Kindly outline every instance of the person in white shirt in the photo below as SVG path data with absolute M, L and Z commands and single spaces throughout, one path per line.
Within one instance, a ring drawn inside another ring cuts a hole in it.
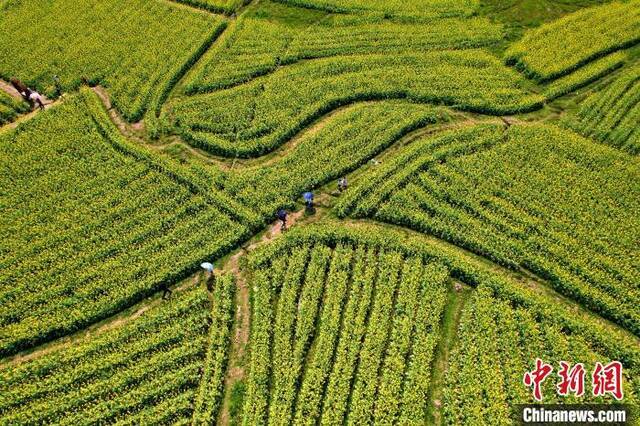
M 41 95 L 36 91 L 32 91 L 30 95 L 29 96 L 30 101 L 35 105 L 33 106 L 37 105 L 42 111 L 45 108 L 42 99 Z

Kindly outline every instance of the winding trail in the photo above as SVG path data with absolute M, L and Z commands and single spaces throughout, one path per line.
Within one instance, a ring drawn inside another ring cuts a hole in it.
M 10 83 L 0 79 L 0 90 L 15 98 L 15 99 L 22 100 L 22 96 L 21 95 Z
M 245 355 L 250 333 L 250 290 L 246 274 L 241 271 L 241 259 L 255 249 L 270 242 L 283 233 L 279 221 L 270 226 L 268 230 L 233 254 L 221 269 L 222 273 L 232 273 L 236 278 L 236 310 L 233 335 L 229 357 L 229 362 L 225 379 L 225 394 L 221 410 L 219 415 L 218 424 L 225 425 L 229 424 L 229 413 L 231 397 L 231 391 L 235 383 L 243 379 L 245 375 Z M 288 228 L 295 226 L 302 218 L 304 214 L 304 209 L 288 214 Z
M 142 120 L 135 123 L 129 123 L 125 120 L 122 117 L 119 113 L 113 106 L 109 95 L 103 86 L 98 85 L 91 88 L 99 97 L 108 113 L 112 121 L 116 126 L 122 135 L 139 143 L 145 144 L 144 139 L 138 133 L 144 131 L 144 123 Z
M 234 384 L 244 379 L 246 364 L 245 360 L 250 333 L 251 315 L 249 277 L 242 269 L 243 259 L 254 250 L 271 242 L 283 233 L 277 221 L 241 247 L 229 254 L 218 271 L 236 276 L 236 307 L 228 365 L 225 380 L 225 394 L 219 416 L 219 424 L 229 425 L 231 394 Z M 258 158 L 239 160 L 215 156 L 194 148 L 177 137 L 166 138 L 164 144 L 152 144 L 146 139 L 144 122 L 127 123 L 113 106 L 106 90 L 100 86 L 92 88 L 107 109 L 109 116 L 123 136 L 153 151 L 162 152 L 174 146 L 181 146 L 191 155 L 208 164 L 218 167 L 224 171 L 265 167 L 273 165 L 288 155 L 306 138 L 311 137 L 325 128 L 331 119 L 354 104 L 341 106 L 323 115 L 269 154 Z M 401 227 L 371 220 L 354 220 L 348 219 L 341 222 L 343 226 L 360 226 L 364 224 L 374 224 L 380 227 L 400 229 L 409 236 L 418 236 L 431 244 L 457 250 L 465 255 L 481 261 L 488 269 L 508 276 L 516 282 L 533 290 L 541 296 L 552 299 L 578 317 L 593 320 L 617 332 L 640 345 L 640 338 L 583 306 L 577 302 L 556 292 L 547 281 L 527 270 L 511 271 L 465 249 L 436 237 Z M 433 363 L 428 413 L 430 420 L 437 424 L 441 423 L 440 409 L 445 375 L 447 370 L 449 353 L 455 343 L 461 312 L 472 290 L 465 284 L 460 291 L 450 290 L 440 332 L 440 338 Z M 134 321 L 150 309 L 163 303 L 160 292 L 112 316 L 79 331 L 0 360 L 0 366 L 16 365 L 71 346 L 76 340 L 87 339 Z M 522 122 L 519 118 L 482 115 L 453 111 L 453 122 L 426 126 L 410 133 L 397 140 L 378 157 L 384 159 L 420 138 L 444 131 L 488 122 L 501 123 L 508 127 Z M 317 200 L 318 206 L 316 215 L 305 218 L 304 209 L 289 214 L 289 227 L 295 227 L 322 220 L 330 215 L 333 197 L 327 193 L 328 182 Z M 185 82 L 199 69 L 198 64 L 233 32 L 236 17 L 219 15 L 230 22 L 209 48 L 172 87 L 164 103 L 183 89 Z M 179 292 L 202 283 L 202 274 L 199 272 L 177 284 L 172 291 Z M 36 116 L 40 110 L 35 110 L 19 117 L 15 121 L 0 128 L 0 133 L 14 128 Z M 21 98 L 20 94 L 6 81 L 0 80 L 0 90 L 14 97 Z M 205 9 L 171 0 L 161 0 L 173 5 L 188 8 L 209 14 L 217 14 Z M 45 98 L 45 109 L 65 101 L 62 96 L 57 102 Z M 349 180 L 362 174 L 364 169 L 360 168 L 349 175 Z M 260 2 L 256 0 L 249 3 L 240 9 L 246 9 Z

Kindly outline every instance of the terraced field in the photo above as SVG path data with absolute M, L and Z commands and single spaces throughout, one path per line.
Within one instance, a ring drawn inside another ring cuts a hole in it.
M 510 425 L 520 420 L 520 403 L 599 404 L 640 414 L 640 116 L 640 4 L 638 0 L 542 2 L 477 0 L 106 0 L 0 0 L 0 273 L 0 424 L 219 424 L 223 425 L 348 424 Z M 48 96 L 44 112 L 20 100 L 7 81 L 15 78 Z M 584 390 L 561 383 L 563 362 L 585 368 Z M 538 361 L 554 367 L 536 394 L 532 379 Z M 609 386 L 596 386 L 602 366 L 621 368 L 619 377 L 602 374 Z M 316 195 L 312 206 L 304 206 L 303 192 Z M 288 212 L 286 226 L 275 219 L 282 208 Z
M 638 125 L 640 121 L 640 65 L 636 64 L 623 72 L 609 85 L 590 95 L 581 105 L 577 113 L 575 122 L 569 122 L 570 126 L 589 137 L 624 150 L 632 154 L 640 154 L 640 131 Z

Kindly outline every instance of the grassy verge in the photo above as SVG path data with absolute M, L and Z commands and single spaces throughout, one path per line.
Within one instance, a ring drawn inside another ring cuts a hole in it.
M 431 382 L 427 410 L 427 424 L 442 424 L 441 412 L 442 406 L 442 393 L 448 366 L 449 355 L 457 340 L 457 331 L 462 311 L 472 292 L 471 288 L 459 282 L 455 282 L 454 285 L 459 284 L 462 286 L 460 291 L 452 289 L 449 291 L 440 331 L 440 339 L 436 348 L 435 356 L 433 361 Z

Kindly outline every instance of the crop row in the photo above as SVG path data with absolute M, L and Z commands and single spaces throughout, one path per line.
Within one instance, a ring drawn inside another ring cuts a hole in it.
M 3 29 L 0 39 L 0 76 L 5 79 L 16 77 L 50 96 L 58 96 L 53 78 L 58 75 L 61 89 L 68 92 L 79 87 L 83 79 L 93 84 L 101 84 L 107 87 L 115 105 L 129 121 L 137 121 L 142 117 L 152 99 L 160 95 L 159 91 L 166 90 L 166 85 L 192 56 L 223 23 L 221 18 L 180 7 L 169 2 L 138 0 L 92 0 L 80 3 L 70 0 L 52 2 L 13 2 L 3 7 L 0 25 Z
M 318 118 L 338 107 L 360 101 L 390 99 L 407 99 L 417 102 L 449 105 L 459 109 L 491 114 L 505 114 L 531 110 L 539 107 L 544 100 L 543 96 L 533 94 L 522 88 L 523 80 L 516 72 L 504 67 L 496 58 L 479 50 L 466 50 L 397 55 L 372 55 L 321 59 L 303 62 L 282 68 L 271 74 L 240 86 L 208 94 L 179 99 L 167 105 L 165 112 L 185 139 L 192 145 L 216 154 L 232 157 L 250 157 L 262 155 L 283 144 Z
M 377 423 L 420 424 L 424 422 L 430 389 L 431 365 L 446 297 L 446 286 L 441 285 L 449 275 L 477 288 L 463 311 L 462 320 L 445 377 L 444 422 L 458 424 L 511 424 L 511 405 L 531 401 L 531 392 L 522 385 L 522 375 L 538 355 L 551 362 L 566 358 L 592 366 L 595 361 L 622 360 L 625 370 L 625 390 L 629 389 L 629 402 L 634 405 L 637 383 L 633 378 L 640 364 L 637 339 L 588 314 L 561 303 L 554 297 L 522 285 L 513 275 L 503 272 L 454 247 L 386 228 L 369 225 L 342 227 L 336 223 L 293 229 L 283 238 L 253 254 L 249 262 L 251 269 L 275 278 L 254 283 L 254 291 L 271 288 L 270 311 L 279 318 L 278 325 L 263 328 L 272 332 L 259 349 L 252 337 L 250 349 L 262 351 L 262 395 L 252 394 L 246 403 L 255 408 L 254 400 L 261 401 L 260 417 L 244 417 L 245 424 L 289 424 L 293 423 L 356 424 L 366 420 Z M 308 281 L 301 276 L 310 248 L 312 252 L 323 251 L 322 262 L 313 261 L 318 255 L 311 254 L 309 268 L 314 277 L 314 296 L 310 303 L 324 302 L 311 313 L 305 309 L 307 292 L 291 295 L 292 290 Z M 316 323 L 312 341 L 296 342 L 292 331 L 296 326 L 294 317 L 308 325 Z M 302 344 L 308 348 L 296 362 L 292 365 L 286 349 Z M 351 278 L 344 284 L 344 264 L 352 264 Z M 334 299 L 331 284 L 344 293 L 341 301 Z M 294 285 L 287 285 L 286 271 L 293 271 Z M 554 402 L 555 388 L 547 384 L 545 390 Z M 285 380 L 278 376 L 289 369 L 296 374 Z M 333 355 L 328 362 L 324 353 L 330 347 Z M 340 324 L 339 336 L 335 336 L 335 324 Z M 249 384 L 255 380 L 250 366 Z M 343 319 L 336 320 L 338 305 Z M 288 404 L 282 404 L 282 395 L 287 395 Z M 286 257 L 296 260 L 287 267 Z M 274 352 L 267 353 L 270 341 Z M 272 409 L 277 400 L 280 409 Z M 495 371 L 496 362 L 503 367 Z M 286 363 L 280 365 L 282 354 Z
M 272 214 L 279 207 L 289 204 L 299 196 L 301 190 L 315 188 L 340 177 L 362 165 L 405 135 L 416 129 L 446 118 L 446 112 L 426 105 L 413 104 L 402 101 L 383 101 L 373 104 L 357 104 L 333 116 L 320 128 L 309 135 L 303 135 L 296 143 L 294 147 L 276 161 L 234 173 L 223 183 L 226 192 L 235 194 L 238 200 L 247 205 L 253 203 L 264 214 Z
M 296 373 L 293 371 L 299 371 L 302 361 L 301 357 L 306 346 L 304 338 L 301 343 L 292 344 L 295 340 L 295 336 L 304 336 L 308 332 L 300 327 L 296 328 L 296 321 L 297 303 L 301 286 L 305 283 L 305 288 L 314 291 L 305 293 L 305 297 L 312 296 L 307 300 L 314 300 L 319 293 L 316 289 L 320 288 L 322 278 L 317 279 L 323 268 L 318 267 L 325 264 L 326 260 L 319 256 L 316 250 L 310 259 L 310 248 L 302 247 L 293 252 L 288 262 L 287 269 L 280 291 L 280 295 L 275 318 L 273 359 L 278 360 L 273 366 L 273 378 L 270 396 L 269 417 L 271 423 L 278 424 L 286 424 L 291 422 L 292 418 L 291 408 L 295 398 L 294 390 Z M 309 312 L 310 305 L 305 302 L 304 307 L 305 313 Z M 305 275 L 308 267 L 307 277 L 314 277 L 311 282 Z
M 4 424 L 87 424 L 121 422 L 135 423 L 153 413 L 154 419 L 165 418 L 174 421 L 191 417 L 195 390 L 198 384 L 206 352 L 208 326 L 210 322 L 209 300 L 204 290 L 192 289 L 174 294 L 171 304 L 164 303 L 150 309 L 141 316 L 118 327 L 81 340 L 72 346 L 65 346 L 16 365 L 7 364 L 0 366 L 0 422 Z M 175 401 L 183 401 L 176 407 Z
M 392 17 L 401 17 L 415 20 L 436 18 L 446 16 L 467 16 L 473 14 L 480 2 L 474 0 L 443 0 L 431 1 L 427 4 L 400 0 L 274 0 L 286 4 L 329 12 L 340 13 L 373 13 L 387 18 Z
M 356 250 L 356 256 L 353 269 L 353 280 L 343 316 L 343 327 L 336 350 L 334 365 L 326 389 L 326 395 L 323 402 L 321 424 L 342 424 L 348 411 L 351 388 L 356 371 L 364 337 L 367 330 L 367 319 L 374 296 L 374 286 L 377 279 L 377 254 L 375 249 L 366 249 L 360 245 Z
M 589 84 L 607 75 L 622 66 L 626 58 L 626 52 L 616 52 L 612 54 L 596 60 L 582 67 L 570 74 L 557 79 L 550 83 L 545 88 L 544 93 L 548 101 L 554 100 L 559 97 L 572 92 Z
M 376 293 L 369 319 L 367 329 L 358 358 L 358 366 L 351 393 L 350 411 L 346 417 L 349 424 L 371 424 L 374 414 L 374 408 L 377 401 L 376 394 L 378 387 L 380 369 L 383 359 L 386 360 L 385 353 L 390 333 L 394 307 L 399 308 L 395 303 L 397 292 L 396 288 L 400 283 L 400 273 L 403 266 L 403 260 L 400 254 L 395 252 L 381 254 L 379 258 L 379 271 L 376 283 Z M 403 283 L 411 284 L 411 278 L 403 277 Z
M 424 417 L 430 389 L 432 373 L 431 367 L 440 335 L 440 326 L 446 302 L 446 287 L 442 285 L 448 278 L 448 269 L 437 263 L 432 263 L 424 270 L 423 282 L 418 296 L 423 302 L 417 307 L 414 330 L 414 343 L 408 358 L 408 362 L 404 374 L 405 378 L 403 383 L 401 405 L 397 406 L 397 399 L 390 399 L 394 404 L 393 408 L 398 414 L 398 424 L 419 423 Z M 375 410 L 385 417 L 385 410 L 377 405 Z
M 332 248 L 322 244 L 298 245 L 266 259 L 269 265 L 253 269 L 253 312 L 248 383 L 243 422 L 247 424 L 274 424 L 359 423 L 365 419 L 374 420 L 374 416 L 393 421 L 400 416 L 403 405 L 424 413 L 426 401 L 418 402 L 428 387 L 430 376 L 428 367 L 416 365 L 414 360 L 429 362 L 434 348 L 444 302 L 446 270 L 435 265 L 425 265 L 420 258 L 405 258 L 398 252 L 373 249 L 351 242 L 343 244 L 337 242 Z M 403 387 L 405 370 L 413 385 L 411 389 Z M 393 405 L 396 411 L 386 410 Z
M 581 103 L 580 108 L 576 114 L 576 122 L 570 122 L 569 124 L 584 135 L 634 154 L 640 153 L 640 128 L 638 124 L 640 120 L 640 65 L 635 65 L 627 70 L 623 70 L 619 76 L 607 86 L 589 96 L 586 100 Z
M 403 280 L 400 285 L 394 310 L 392 329 L 378 387 L 376 404 L 373 418 L 376 424 L 385 424 L 402 423 L 413 420 L 416 424 L 423 418 L 426 398 L 431 375 L 431 361 L 437 340 L 438 334 L 434 334 L 434 330 L 438 330 L 441 313 L 444 307 L 446 287 L 440 285 L 448 279 L 448 270 L 438 264 L 430 264 L 424 269 L 421 258 L 413 258 L 403 264 Z M 411 377 L 412 381 L 405 384 L 405 377 Z M 398 421 L 400 414 L 405 420 Z M 416 360 L 414 355 L 423 355 Z M 411 364 L 406 360 L 412 360 Z
M 214 280 L 213 301 L 213 308 L 211 314 L 211 324 L 209 328 L 209 337 L 207 354 L 194 409 L 193 424 L 204 425 L 215 423 L 224 392 L 224 381 L 228 355 L 228 351 L 234 314 L 235 280 L 232 274 L 228 274 Z
M 85 93 L 39 115 L 26 126 L 5 134 L 0 140 L 7 192 L 2 217 L 3 250 L 0 254 L 2 290 L 0 294 L 0 353 L 7 355 L 76 330 L 92 322 L 115 313 L 158 290 L 161 286 L 174 284 L 197 269 L 200 262 L 211 259 L 232 248 L 256 226 L 255 214 L 216 191 L 205 191 L 190 182 L 187 175 L 123 140 L 106 120 L 104 110 L 95 110 L 95 96 Z
M 247 3 L 248 3 L 248 0 L 172 0 L 178 2 L 209 11 L 213 13 L 218 13 L 223 14 L 230 15 L 237 11 L 237 9 Z
M 472 154 L 481 150 L 489 148 L 501 140 L 501 127 L 496 125 L 475 126 L 470 129 L 451 132 L 435 139 L 424 137 L 413 142 L 410 146 L 375 169 L 370 170 L 367 174 L 367 179 L 358 184 L 354 189 L 346 192 L 335 207 L 336 213 L 342 217 L 351 214 L 357 216 L 368 216 L 374 213 L 383 201 L 392 195 L 392 193 L 422 170 L 440 162 L 459 156 Z
M 515 416 L 513 409 L 516 404 L 534 403 L 532 391 L 523 386 L 522 379 L 524 372 L 532 370 L 537 357 L 554 366 L 553 374 L 542 384 L 544 403 L 611 403 L 614 399 L 603 397 L 594 398 L 590 393 L 590 376 L 585 377 L 585 395 L 579 398 L 574 396 L 559 397 L 555 386 L 558 382 L 557 373 L 560 360 L 570 360 L 571 365 L 582 362 L 589 373 L 596 362 L 608 363 L 609 357 L 581 336 L 568 334 L 556 325 L 543 321 L 530 309 L 514 306 L 508 301 L 496 296 L 488 287 L 480 286 L 463 309 L 455 347 L 450 354 L 443 399 L 445 424 L 513 424 Z M 627 374 L 623 387 L 630 392 L 624 396 L 628 404 L 637 405 L 636 388 Z
M 368 15 L 327 15 L 316 11 L 292 8 L 274 3 L 265 3 L 257 6 L 230 25 L 221 43 L 207 53 L 192 80 L 187 83 L 186 91 L 190 94 L 206 92 L 238 84 L 274 71 L 281 65 L 289 65 L 301 60 L 341 55 L 422 52 L 434 50 L 469 48 L 485 46 L 501 39 L 502 31 L 500 26 L 492 23 L 485 18 L 452 18 L 432 20 L 427 23 L 388 20 Z
M 640 271 L 634 261 L 635 243 L 632 236 L 639 233 L 638 208 L 638 165 L 635 161 L 621 168 L 623 155 L 608 148 L 601 148 L 578 136 L 549 126 L 512 126 L 501 143 L 495 144 L 496 133 L 488 133 L 486 128 L 463 130 L 422 143 L 425 154 L 414 161 L 429 167 L 413 167 L 405 160 L 412 155 L 409 151 L 386 163 L 384 168 L 362 177 L 363 184 L 349 189 L 339 211 L 376 218 L 432 234 L 482 255 L 510 268 L 526 267 L 550 281 L 557 290 L 634 332 L 640 333 L 640 320 L 636 308 L 640 295 L 634 285 L 640 278 Z M 494 147 L 477 154 L 447 159 L 446 164 L 433 163 L 433 149 L 446 139 L 472 140 L 467 146 L 486 144 Z M 412 151 L 420 152 L 419 144 Z
M 297 396 L 294 423 L 299 424 L 314 425 L 319 420 L 324 388 L 332 367 L 333 356 L 338 338 L 341 332 L 341 322 L 343 309 L 344 297 L 348 290 L 351 272 L 351 265 L 354 249 L 349 246 L 337 246 L 334 252 L 325 283 L 326 290 L 319 317 L 318 329 L 313 344 L 313 349 L 307 358 L 304 374 Z
M 538 81 L 548 81 L 569 73 L 591 61 L 614 51 L 640 42 L 640 0 L 630 0 L 628 1 L 615 1 L 603 5 L 586 8 L 549 23 L 528 31 L 521 40 L 510 46 L 506 53 L 506 62 L 513 64 Z
M 0 126 L 10 122 L 14 121 L 20 113 L 28 112 L 29 106 L 26 102 L 22 102 L 16 99 L 2 91 L 0 91 Z
M 488 266 L 485 262 L 457 247 L 416 233 L 409 234 L 399 230 L 392 230 L 387 227 L 370 224 L 342 226 L 337 221 L 291 229 L 286 236 L 253 253 L 249 261 L 250 269 L 263 268 L 267 269 L 274 257 L 299 247 L 311 244 L 333 246 L 340 244 L 363 245 L 372 250 L 398 251 L 405 257 L 420 256 L 427 263 L 441 263 L 447 267 L 452 277 L 473 287 L 488 286 L 496 296 L 510 301 L 515 305 L 531 309 L 540 321 L 545 321 L 560 326 L 569 333 L 582 336 L 605 353 L 610 358 L 620 360 L 627 367 L 635 370 L 640 367 L 640 353 L 637 346 L 637 337 L 574 306 L 559 303 L 557 298 L 528 286 L 524 286 L 507 270 Z

